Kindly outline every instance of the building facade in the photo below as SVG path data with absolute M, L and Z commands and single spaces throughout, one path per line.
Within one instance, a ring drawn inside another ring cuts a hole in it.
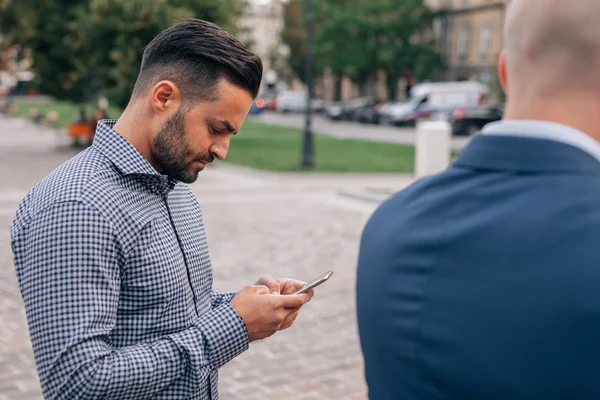
M 506 4 L 506 0 L 429 0 L 429 6 L 441 12 L 434 24 L 433 30 L 438 43 L 438 49 L 446 61 L 447 67 L 440 77 L 441 80 L 455 81 L 460 80 L 470 80 L 479 81 L 490 86 L 492 90 L 497 89 L 497 60 L 503 46 L 503 29 Z
M 439 50 L 445 60 L 447 68 L 438 75 L 434 80 L 445 81 L 473 80 L 487 84 L 491 90 L 491 100 L 497 101 L 500 97 L 500 89 L 497 78 L 497 60 L 503 46 L 503 29 L 506 4 L 506 0 L 426 0 L 429 6 L 440 12 L 431 29 Z M 284 28 L 284 3 L 280 0 L 253 0 L 248 2 L 247 8 L 238 25 L 238 37 L 263 59 L 264 69 L 263 90 L 273 88 L 303 90 L 303 85 L 286 68 L 286 61 L 289 55 L 289 50 L 281 41 L 281 33 Z M 371 96 L 387 100 L 385 73 L 379 73 L 363 87 L 359 87 L 344 76 L 340 82 L 326 73 L 325 76 L 315 82 L 315 95 L 330 101 L 339 95 L 343 100 L 362 96 Z M 398 98 L 402 98 L 406 82 L 403 78 L 398 85 Z
M 281 42 L 281 34 L 284 24 L 283 9 L 284 5 L 280 0 L 255 0 L 248 2 L 244 12 L 238 23 L 238 38 L 260 57 L 263 63 L 264 72 L 262 85 L 263 90 L 286 87 L 290 84 L 291 77 L 287 75 L 285 65 L 290 50 Z

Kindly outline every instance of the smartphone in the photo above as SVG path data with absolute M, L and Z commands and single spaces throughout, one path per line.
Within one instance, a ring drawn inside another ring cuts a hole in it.
M 333 275 L 333 272 L 334 271 L 330 270 L 325 273 L 312 280 L 306 284 L 303 288 L 294 293 L 295 294 L 300 294 L 305 293 L 310 290 L 316 287 L 325 282 Z

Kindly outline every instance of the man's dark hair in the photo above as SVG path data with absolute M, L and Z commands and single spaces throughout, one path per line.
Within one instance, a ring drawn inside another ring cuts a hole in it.
M 240 41 L 215 24 L 200 19 L 186 19 L 163 31 L 148 44 L 144 51 L 139 75 L 133 93 L 134 97 L 144 92 L 161 80 L 171 80 L 177 85 L 182 94 L 183 101 L 187 104 L 202 100 L 213 100 L 217 98 L 216 87 L 220 79 L 224 78 L 246 90 L 256 99 L 264 70 L 260 58 L 247 49 Z

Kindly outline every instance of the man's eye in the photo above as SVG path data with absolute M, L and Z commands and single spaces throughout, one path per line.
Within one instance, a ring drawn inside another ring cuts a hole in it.
M 219 134 L 223 132 L 223 130 L 222 129 L 218 129 L 214 127 L 211 127 L 213 134 Z

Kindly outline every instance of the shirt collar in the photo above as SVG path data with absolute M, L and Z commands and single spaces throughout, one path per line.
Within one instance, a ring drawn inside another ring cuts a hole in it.
M 503 120 L 488 124 L 483 129 L 481 133 L 484 135 L 509 136 L 513 136 L 529 138 L 550 140 L 566 144 L 584 151 L 600 161 L 600 143 L 585 133 L 575 128 L 565 125 L 548 121 L 532 120 Z
M 176 185 L 177 181 L 165 175 L 160 174 L 138 150 L 126 139 L 114 130 L 113 128 L 118 120 L 102 120 L 98 122 L 93 144 L 92 146 L 110 160 L 123 176 L 130 176 L 134 175 L 144 179 L 149 189 L 155 192 L 162 194 L 168 193 Z

